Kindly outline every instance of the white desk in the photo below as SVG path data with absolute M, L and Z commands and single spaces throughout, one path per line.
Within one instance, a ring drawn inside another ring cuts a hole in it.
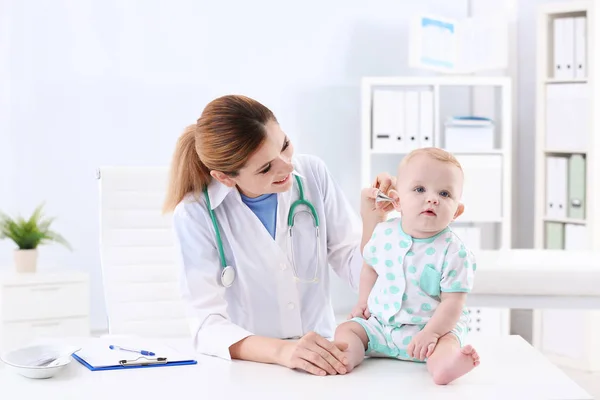
M 558 309 L 562 308 L 579 309 L 600 309 L 600 253 L 596 252 L 522 249 L 513 249 L 502 251 L 478 251 L 476 255 L 477 261 L 477 269 L 473 291 L 468 297 L 468 305 L 474 307 L 489 307 L 535 309 Z
M 0 367 L 0 381 L 3 394 L 18 393 L 19 398 L 59 399 L 63 400 L 128 399 L 221 399 L 257 398 L 266 399 L 305 399 L 309 397 L 321 399 L 382 399 L 400 396 L 407 399 L 431 399 L 435 398 L 454 399 L 591 399 L 593 398 L 521 338 L 517 336 L 508 336 L 476 344 L 483 363 L 469 374 L 447 386 L 437 386 L 433 384 L 423 364 L 384 359 L 369 359 L 349 375 L 318 377 L 277 366 L 238 361 L 231 362 L 199 355 L 197 365 L 124 370 L 91 372 L 75 360 L 59 375 L 47 380 L 31 380 L 15 374 L 6 368 Z M 85 345 L 86 338 L 67 341 L 72 344 Z M 186 348 L 186 342 L 171 342 L 175 347 Z

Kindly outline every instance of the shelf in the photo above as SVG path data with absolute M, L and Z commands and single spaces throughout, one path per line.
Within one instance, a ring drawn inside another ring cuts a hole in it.
M 493 150 L 488 150 L 474 151 L 476 150 L 468 151 L 470 150 L 464 151 L 446 150 L 455 155 L 503 155 L 505 150 L 497 149 L 491 149 Z M 402 155 L 406 155 L 410 152 L 398 152 L 390 150 L 375 150 L 371 149 L 371 154 L 386 154 L 390 155 L 393 154 Z
M 456 76 L 408 77 L 397 77 L 393 76 L 387 77 L 383 76 L 381 77 L 363 77 L 362 80 L 363 85 L 370 86 L 412 86 L 416 85 L 421 86 L 492 86 L 503 87 L 509 85 L 511 81 L 504 77 L 500 76 L 496 77 L 476 76 Z
M 569 224 L 582 225 L 586 225 L 587 221 L 586 220 L 567 218 L 556 218 L 544 217 L 544 222 L 551 222 Z
M 582 83 L 586 83 L 588 82 L 587 78 L 575 79 L 565 79 L 549 78 L 545 80 L 546 85 L 547 84 L 563 84 Z
M 588 151 L 584 150 L 559 150 L 545 149 L 544 152 L 545 154 L 556 155 L 564 155 L 581 154 L 586 155 Z

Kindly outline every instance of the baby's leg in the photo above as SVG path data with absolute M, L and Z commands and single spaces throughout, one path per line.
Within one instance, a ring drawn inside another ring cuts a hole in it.
M 334 340 L 338 342 L 344 342 L 348 344 L 348 348 L 346 351 L 349 362 L 347 366 L 348 372 L 352 371 L 357 366 L 364 360 L 368 342 L 368 337 L 365 329 L 359 323 L 352 321 L 347 321 L 338 326 L 335 332 Z
M 427 361 L 427 367 L 435 383 L 439 385 L 445 385 L 466 374 L 479 364 L 479 356 L 473 347 L 469 345 L 461 348 L 457 337 L 453 333 L 449 333 L 440 338 L 433 352 Z

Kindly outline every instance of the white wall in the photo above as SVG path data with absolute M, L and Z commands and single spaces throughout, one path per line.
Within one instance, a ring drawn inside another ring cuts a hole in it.
M 351 0 L 286 2 L 278 0 L 237 1 L 61 0 L 50 2 L 7 0 L 0 4 L 0 15 L 12 22 L 8 27 L 11 44 L 7 57 L 8 71 L 1 70 L 0 83 L 3 88 L 10 82 L 10 112 L 0 114 L 2 190 L 0 206 L 4 206 L 5 188 L 14 188 L 15 211 L 26 213 L 45 200 L 48 214 L 58 216 L 55 227 L 68 238 L 76 250 L 72 254 L 57 246 L 41 248 L 40 267 L 61 266 L 90 270 L 93 281 L 92 327 L 97 330 L 106 327 L 99 269 L 97 183 L 94 170 L 101 165 L 163 165 L 169 162 L 175 140 L 185 125 L 194 122 L 207 102 L 218 95 L 244 92 L 271 107 L 299 150 L 323 157 L 337 180 L 356 205 L 359 188 L 359 79 L 365 75 L 417 74 L 407 67 L 407 18 L 420 11 L 458 17 L 466 16 L 467 1 Z
M 14 182 L 14 154 L 16 150 L 13 141 L 14 136 L 10 129 L 10 110 L 11 106 L 10 95 L 9 63 L 3 60 L 9 60 L 10 54 L 10 18 L 5 14 L 1 12 L 2 8 L 0 6 L 0 121 L 0 210 L 7 212 L 13 210 L 14 201 L 16 196 Z M 9 264 L 12 260 L 12 250 L 14 247 L 9 241 L 0 241 L 0 266 Z

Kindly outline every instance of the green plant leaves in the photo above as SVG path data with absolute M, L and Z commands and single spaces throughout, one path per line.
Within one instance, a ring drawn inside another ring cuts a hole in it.
M 13 218 L 1 212 L 0 213 L 0 239 L 9 239 L 15 242 L 20 250 L 34 249 L 41 245 L 51 242 L 55 242 L 61 244 L 71 250 L 71 245 L 59 234 L 50 229 L 55 218 L 45 218 L 43 214 L 43 204 L 35 209 L 31 216 L 27 220 L 20 216 Z

